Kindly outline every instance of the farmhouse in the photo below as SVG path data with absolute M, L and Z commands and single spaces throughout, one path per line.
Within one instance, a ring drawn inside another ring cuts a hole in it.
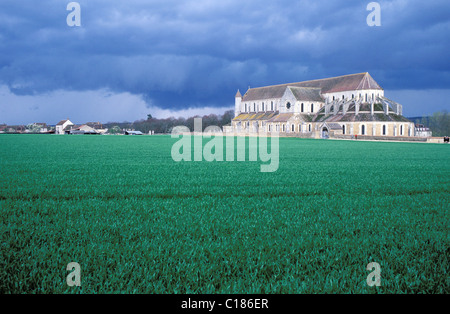
M 56 134 L 65 134 L 66 132 L 65 130 L 69 127 L 75 125 L 68 119 L 67 119 L 59 122 L 58 123 L 56 126 L 55 131 Z
M 80 125 L 76 125 L 68 119 L 59 122 L 56 126 L 56 134 L 104 134 L 109 130 L 105 128 L 100 122 L 89 122 L 85 124 Z
M 237 133 L 277 132 L 281 135 L 316 138 L 364 136 L 365 137 L 414 137 L 414 123 L 402 116 L 402 106 L 384 96 L 384 91 L 368 72 L 356 74 L 295 83 L 253 88 L 249 88 L 243 96 L 238 91 L 235 97 L 235 117 L 232 121 L 230 130 Z
M 108 130 L 108 129 L 104 127 L 102 123 L 98 122 L 90 122 L 86 123 L 86 126 L 91 127 L 96 132 L 100 134 L 105 134 Z
M 92 135 L 101 134 L 98 132 L 92 127 L 86 124 L 84 124 L 79 126 L 75 125 L 68 125 L 64 130 L 66 135 L 67 134 L 81 134 Z

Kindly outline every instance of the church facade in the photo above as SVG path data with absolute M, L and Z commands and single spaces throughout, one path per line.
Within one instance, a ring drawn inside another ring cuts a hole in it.
M 235 97 L 235 116 L 231 124 L 231 130 L 239 134 L 256 134 L 260 132 L 277 132 L 281 135 L 316 138 L 340 137 L 344 138 L 357 136 L 370 137 L 414 137 L 414 123 L 402 116 L 402 105 L 384 97 L 384 91 L 368 72 L 296 83 L 278 85 L 255 88 L 249 88 L 243 96 L 238 91 Z

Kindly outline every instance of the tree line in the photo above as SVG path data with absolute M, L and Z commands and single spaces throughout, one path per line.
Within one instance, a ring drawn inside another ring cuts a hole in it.
M 203 130 L 209 126 L 217 126 L 223 129 L 223 126 L 230 125 L 231 121 L 234 117 L 234 111 L 230 110 L 221 115 L 212 114 L 201 116 L 195 116 L 187 118 L 180 117 L 178 118 L 171 117 L 163 119 L 154 118 L 150 113 L 147 117 L 147 119 L 143 119 L 132 122 L 109 122 L 103 125 L 104 127 L 109 129 L 108 133 L 115 134 L 120 133 L 124 130 L 131 130 L 140 131 L 145 134 L 148 134 L 151 130 L 156 134 L 167 134 L 171 133 L 173 128 L 177 126 L 185 126 L 192 131 L 194 130 L 194 118 L 201 118 Z

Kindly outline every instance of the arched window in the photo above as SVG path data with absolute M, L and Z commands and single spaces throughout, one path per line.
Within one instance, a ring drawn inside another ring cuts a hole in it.
M 382 130 L 382 134 L 385 135 L 386 135 L 386 125 L 383 125 Z
M 289 110 L 291 108 L 291 104 L 289 101 L 286 105 L 286 108 Z
M 301 103 L 301 111 L 303 114 L 304 110 L 304 105 L 305 104 Z
M 346 128 L 345 125 L 342 126 L 343 133 L 345 136 L 346 132 Z
M 354 94 L 352 94 L 352 99 L 354 99 Z
M 342 97 L 343 101 L 345 98 L 344 94 Z
M 400 125 L 400 135 L 403 136 L 403 125 Z
M 282 131 L 285 132 L 285 124 L 283 124 L 282 127 Z
M 308 127 L 310 133 L 311 131 L 311 124 L 309 124 L 309 129 Z
M 253 110 L 253 112 L 256 112 L 256 103 L 254 103 Z
M 262 106 L 262 111 L 265 111 L 265 105 L 263 101 Z
M 333 96 L 333 102 L 335 100 L 335 96 Z
M 274 110 L 273 105 L 273 100 L 271 103 L 271 111 L 273 111 Z
M 247 112 L 247 104 L 245 104 L 245 112 Z
M 292 132 L 295 132 L 295 126 L 296 125 L 292 124 Z
M 311 104 L 311 112 L 314 112 L 314 104 Z

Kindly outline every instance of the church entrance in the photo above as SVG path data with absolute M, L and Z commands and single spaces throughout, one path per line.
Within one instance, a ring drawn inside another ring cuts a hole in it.
M 322 138 L 327 139 L 329 138 L 329 132 L 327 127 L 323 127 L 322 130 Z

